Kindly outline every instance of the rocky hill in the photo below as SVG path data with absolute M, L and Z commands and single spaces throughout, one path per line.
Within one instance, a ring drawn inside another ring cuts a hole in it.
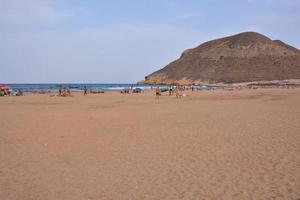
M 282 80 L 291 79 L 300 79 L 300 50 L 286 44 L 279 40 L 273 40 L 261 34 L 253 32 L 244 32 L 236 35 L 215 40 L 204 43 L 193 49 L 189 49 L 184 52 L 178 60 L 174 61 L 165 67 L 145 77 L 141 83 L 153 84 L 173 84 L 177 83 L 182 84 L 197 84 L 220 83 L 233 83 L 257 81 Z

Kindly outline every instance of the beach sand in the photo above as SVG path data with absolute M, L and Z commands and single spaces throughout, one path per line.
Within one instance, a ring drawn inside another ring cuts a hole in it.
M 187 97 L 176 99 L 175 97 L 163 96 L 157 101 L 154 96 L 154 92 L 146 92 L 142 94 L 122 95 L 116 92 L 108 92 L 103 94 L 84 96 L 77 92 L 74 97 L 51 97 L 47 94 L 28 94 L 23 97 L 4 97 L 0 99 L 0 200 L 136 200 L 149 199 L 164 200 L 189 199 L 193 200 L 204 199 L 288 199 L 295 200 L 300 199 L 300 89 L 259 89 L 257 90 L 229 91 L 209 91 L 189 92 Z

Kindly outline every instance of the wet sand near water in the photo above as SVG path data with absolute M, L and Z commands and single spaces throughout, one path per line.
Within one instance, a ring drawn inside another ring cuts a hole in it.
M 75 93 L 73 97 L 51 97 L 47 94 L 28 94 L 23 97 L 0 97 L 0 200 L 31 200 L 35 199 L 50 200 L 80 200 L 84 199 L 97 200 L 122 199 L 126 200 L 159 199 L 173 200 L 180 199 L 187 200 L 210 199 L 288 199 L 295 200 L 300 199 L 300 89 L 259 89 L 257 90 L 229 91 L 208 91 L 188 92 L 188 96 L 178 99 L 166 95 L 155 101 L 154 92 L 146 92 L 142 94 L 122 95 L 116 92 L 84 96 L 80 93 Z

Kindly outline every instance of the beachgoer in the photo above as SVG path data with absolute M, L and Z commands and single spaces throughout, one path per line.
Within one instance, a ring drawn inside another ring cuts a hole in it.
M 59 92 L 58 96 L 62 96 L 62 89 L 60 87 L 58 91 Z
M 66 88 L 64 87 L 62 91 L 62 96 L 65 96 L 63 97 L 67 96 L 66 92 Z
M 159 87 L 157 87 L 155 91 L 156 95 L 157 100 L 161 94 L 161 91 Z
M 172 96 L 173 94 L 173 90 L 171 86 L 169 89 L 169 96 Z
M 67 88 L 66 92 L 67 96 L 71 96 L 71 92 L 69 88 Z
M 19 89 L 18 88 L 16 95 L 17 96 L 23 96 L 23 92 Z
M 179 98 L 180 97 L 180 93 L 179 88 L 176 88 L 176 92 L 175 90 L 176 94 L 176 98 Z
M 88 89 L 86 88 L 88 87 L 84 86 L 84 96 L 88 95 L 87 94 Z

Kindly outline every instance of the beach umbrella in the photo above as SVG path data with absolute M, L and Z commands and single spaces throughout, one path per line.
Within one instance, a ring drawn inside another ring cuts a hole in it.
M 11 89 L 11 87 L 9 86 L 4 85 L 0 85 L 0 89 Z

